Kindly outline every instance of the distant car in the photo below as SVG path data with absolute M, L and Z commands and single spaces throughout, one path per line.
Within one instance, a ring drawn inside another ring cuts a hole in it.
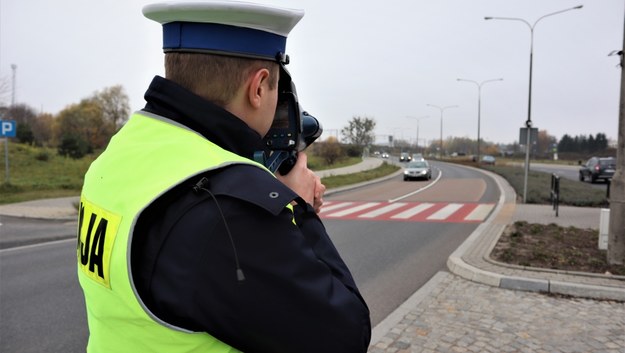
M 579 180 L 582 181 L 588 180 L 592 183 L 594 183 L 599 179 L 607 180 L 612 178 L 615 172 L 616 166 L 616 159 L 613 157 L 592 157 L 583 165 L 581 167 L 579 171 Z
M 389 158 L 389 154 L 386 152 L 382 152 L 381 155 L 382 158 Z
M 409 162 L 413 159 L 412 158 L 408 153 L 405 152 L 402 152 L 399 159 L 400 162 Z
M 489 165 L 495 165 L 496 161 L 495 157 L 494 157 L 490 155 L 484 155 L 483 157 L 482 155 L 481 163 Z
M 420 153 L 416 153 L 412 155 L 412 160 L 415 161 L 423 161 L 425 160 L 422 154 Z
M 408 163 L 404 169 L 403 180 L 405 181 L 413 179 L 422 179 L 427 180 L 431 179 L 432 175 L 431 167 L 427 161 L 423 160 L 421 161 L 413 161 Z

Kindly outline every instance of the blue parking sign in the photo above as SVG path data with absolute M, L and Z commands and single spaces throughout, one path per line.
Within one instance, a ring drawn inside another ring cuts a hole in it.
M 16 121 L 12 120 L 0 120 L 0 137 L 16 137 Z

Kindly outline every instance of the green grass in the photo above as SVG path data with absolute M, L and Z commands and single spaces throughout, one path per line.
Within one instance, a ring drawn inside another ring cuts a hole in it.
M 385 162 L 381 166 L 375 169 L 353 174 L 339 175 L 326 177 L 321 180 L 328 190 L 330 189 L 362 182 L 372 180 L 391 174 L 401 168 L 395 165 L 391 165 Z
M 362 159 L 358 157 L 349 157 L 343 158 L 339 160 L 332 164 L 327 164 L 321 157 L 309 154 L 308 155 L 308 167 L 312 170 L 318 171 L 323 170 L 339 168 L 348 166 L 356 164 L 362 161 Z
M 560 205 L 564 205 L 584 207 L 606 207 L 608 203 L 605 190 L 598 189 L 593 187 L 589 184 L 565 178 L 560 178 Z M 519 199 L 523 198 L 524 182 L 525 177 L 523 165 L 525 161 L 497 158 L 497 165 L 481 165 L 472 161 L 468 158 L 456 158 L 454 159 L 444 159 L 445 162 L 460 164 L 485 169 L 500 175 L 513 187 Z M 530 170 L 528 176 L 526 202 L 532 204 L 551 204 L 550 196 L 551 186 L 551 173 L 534 171 Z M 560 161 L 564 165 L 570 165 L 577 164 L 570 161 Z M 541 161 L 532 160 L 532 163 L 538 163 Z M 546 160 L 542 162 L 548 163 L 552 162 Z
M 59 156 L 55 149 L 33 147 L 28 145 L 13 143 L 9 142 L 9 177 L 7 183 L 6 167 L 4 155 L 4 146 L 2 146 L 2 174 L 0 178 L 0 204 L 10 203 L 42 198 L 73 196 L 79 196 L 83 181 L 83 177 L 94 157 L 90 155 L 78 160 Z

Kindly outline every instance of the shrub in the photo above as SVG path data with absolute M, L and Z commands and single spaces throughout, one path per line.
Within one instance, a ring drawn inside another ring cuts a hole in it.
M 58 148 L 58 154 L 64 156 L 68 156 L 74 159 L 80 159 L 88 153 L 89 147 L 86 141 L 74 136 L 68 135 L 63 137 L 61 142 Z
M 44 151 L 45 152 L 40 152 L 36 154 L 35 159 L 41 161 L 48 161 L 50 159 L 50 155 L 48 153 Z

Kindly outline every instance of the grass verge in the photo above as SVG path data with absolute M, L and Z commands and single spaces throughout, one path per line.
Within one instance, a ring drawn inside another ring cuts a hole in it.
M 95 155 L 89 155 L 81 159 L 76 160 L 58 155 L 55 149 L 35 147 L 23 144 L 9 143 L 9 156 L 8 181 L 5 164 L 4 172 L 0 178 L 0 204 L 12 203 L 44 198 L 62 197 L 79 195 L 83 181 L 83 177 L 91 162 L 95 159 Z
M 358 173 L 325 177 L 321 180 L 328 190 L 330 189 L 358 183 L 373 180 L 391 174 L 401 168 L 399 166 L 388 164 L 387 162 L 383 162 L 383 164 L 377 168 L 370 170 Z
M 361 162 L 363 158 L 357 157 L 347 157 L 339 160 L 332 164 L 327 164 L 321 157 L 309 154 L 308 155 L 308 166 L 311 170 L 318 171 L 330 169 L 340 168 L 357 164 Z
M 609 205 L 606 195 L 606 191 L 599 189 L 593 187 L 589 184 L 565 178 L 560 178 L 560 205 L 584 207 L 605 207 Z M 512 165 L 502 161 L 499 165 L 483 165 L 467 160 L 455 159 L 457 160 L 443 160 L 446 162 L 464 165 L 488 170 L 500 175 L 512 186 L 516 193 L 518 199 L 522 198 L 525 178 L 523 164 L 518 162 Z M 535 171 L 530 170 L 528 174 L 527 191 L 526 200 L 528 204 L 551 204 L 550 192 L 551 190 L 551 173 Z
M 560 204 L 564 205 L 586 207 L 604 207 L 608 205 L 605 191 L 594 188 L 588 184 L 577 181 L 564 178 L 560 178 Z M 526 202 L 532 204 L 550 204 L 551 178 L 551 174 L 549 173 L 534 171 L 528 173 Z M 481 166 L 485 169 L 500 175 L 507 180 L 509 184 L 513 187 L 518 196 L 522 197 L 525 177 L 523 168 L 512 166 Z

